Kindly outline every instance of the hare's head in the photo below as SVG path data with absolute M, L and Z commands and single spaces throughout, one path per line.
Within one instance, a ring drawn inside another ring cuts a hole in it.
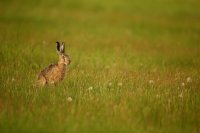
M 60 46 L 60 42 L 56 42 L 57 44 L 57 51 L 59 55 L 59 62 L 57 63 L 62 64 L 69 65 L 71 61 L 69 55 L 65 54 L 65 44 L 63 41 L 61 45 Z

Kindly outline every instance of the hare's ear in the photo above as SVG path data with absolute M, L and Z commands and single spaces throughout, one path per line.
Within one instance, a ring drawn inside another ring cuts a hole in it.
M 56 49 L 57 47 L 57 52 L 60 52 L 60 43 L 58 41 L 56 42 L 57 46 Z
M 63 53 L 65 53 L 65 43 L 63 41 L 62 44 L 60 48 L 60 52 Z

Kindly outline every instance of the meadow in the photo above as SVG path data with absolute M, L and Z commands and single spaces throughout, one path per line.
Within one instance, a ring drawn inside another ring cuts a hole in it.
M 200 133 L 200 35 L 200 0 L 194 0 L 103 0 L 10 0 L 0 0 L 0 132 L 3 133 L 28 133 L 43 132 L 94 133 Z M 67 74 L 64 80 L 55 86 L 36 87 L 35 83 L 37 75 L 42 69 L 52 63 L 56 63 L 58 59 L 55 41 L 63 41 L 67 44 L 66 49 L 72 60 Z

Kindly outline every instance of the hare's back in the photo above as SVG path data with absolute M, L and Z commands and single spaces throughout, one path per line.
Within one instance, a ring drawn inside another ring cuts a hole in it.
M 55 75 L 57 73 L 58 69 L 58 68 L 57 64 L 51 64 L 43 70 L 41 71 L 42 75 L 46 77 L 46 78 L 51 75 Z

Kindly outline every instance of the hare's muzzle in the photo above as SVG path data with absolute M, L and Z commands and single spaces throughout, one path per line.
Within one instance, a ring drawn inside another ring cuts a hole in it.
M 66 65 L 69 65 L 71 62 L 71 60 L 69 59 L 63 63 Z

